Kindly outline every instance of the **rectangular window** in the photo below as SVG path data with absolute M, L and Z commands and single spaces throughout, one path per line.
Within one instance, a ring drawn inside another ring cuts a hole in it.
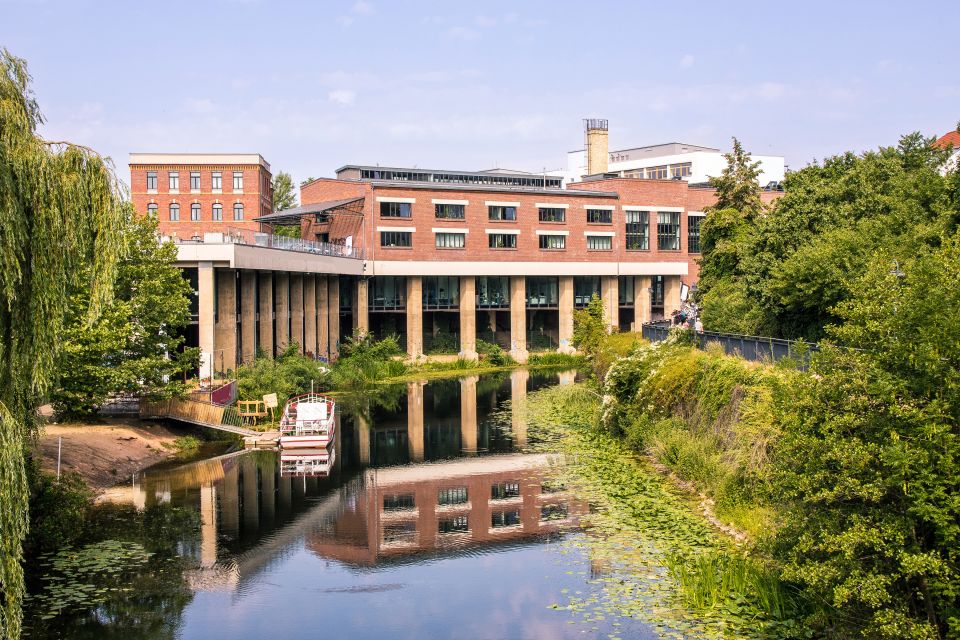
M 563 208 L 541 207 L 539 210 L 539 220 L 542 222 L 565 222 L 565 214 L 566 210 Z
M 179 172 L 168 172 L 169 190 L 174 191 L 179 191 Z
M 508 499 L 520 496 L 519 482 L 505 482 L 491 485 L 491 499 L 496 500 Z
M 440 489 L 438 495 L 438 505 L 447 505 L 464 504 L 468 502 L 468 492 L 467 487 L 455 487 L 451 488 Z
M 635 276 L 620 276 L 618 279 L 618 302 L 621 307 L 634 305 L 636 282 Z
M 368 307 L 372 310 L 405 310 L 406 278 L 394 276 L 379 276 L 372 279 L 368 291 Z
M 497 511 L 492 513 L 491 522 L 491 528 L 502 528 L 506 527 L 517 526 L 521 524 L 519 510 L 515 510 L 513 511 Z
M 612 224 L 612 210 L 596 209 L 587 209 L 587 223 L 604 224 Z
M 670 165 L 670 174 L 672 178 L 678 178 L 689 177 L 692 173 L 692 163 L 683 163 Z
M 169 207 L 169 213 L 170 221 L 180 221 L 180 206 L 176 203 L 172 203 Z
M 626 250 L 649 250 L 649 212 L 645 211 L 629 211 L 625 212 L 626 219 L 625 234 Z
M 234 206 L 234 221 L 242 221 L 244 218 L 244 205 L 241 203 L 236 203 Z
M 668 166 L 659 166 L 657 167 L 648 167 L 646 170 L 646 179 L 668 179 Z
M 158 214 L 158 205 L 155 203 L 149 203 L 147 207 L 147 212 L 149 217 L 156 218 Z
M 222 205 L 216 202 L 213 206 L 213 210 L 212 219 L 215 221 L 223 221 L 223 214 Z
M 539 243 L 540 249 L 547 250 L 561 250 L 565 249 L 565 242 L 566 236 L 562 235 L 539 235 Z
M 243 172 L 235 171 L 233 174 L 233 187 L 234 191 L 243 191 Z
M 568 508 L 566 504 L 555 504 L 551 505 L 545 505 L 541 506 L 540 521 L 547 521 L 562 520 L 568 518 Z
M 422 303 L 424 309 L 450 309 L 459 307 L 459 276 L 427 276 L 422 279 Z
M 517 246 L 517 234 L 489 234 L 488 237 L 489 247 L 496 249 L 515 249 Z
M 680 212 L 658 212 L 658 226 L 657 233 L 659 250 L 676 251 L 680 250 Z
M 392 543 L 412 543 L 416 541 L 416 522 L 394 522 L 392 523 L 385 523 L 383 529 L 383 542 L 387 544 Z
M 415 506 L 414 494 L 389 494 L 384 496 L 383 501 L 383 511 L 395 511 L 412 510 Z
M 700 242 L 700 230 L 703 216 L 688 216 L 688 253 L 701 253 Z
M 508 278 L 505 276 L 480 276 L 476 278 L 476 303 L 478 308 L 502 308 L 509 307 L 509 289 Z
M 199 221 L 201 218 L 201 205 L 198 203 L 192 203 L 191 206 L 191 215 L 190 217 L 191 221 Z
M 147 173 L 147 180 L 146 187 L 148 191 L 157 191 L 157 171 L 151 171 Z
M 455 219 L 460 220 L 465 219 L 465 206 L 461 204 L 435 204 L 435 215 L 437 219 Z
M 222 175 L 220 171 L 212 172 L 212 189 L 216 191 L 222 190 Z
M 201 187 L 200 186 L 200 172 L 190 172 L 190 189 L 192 190 L 199 191 Z
M 515 221 L 517 218 L 517 211 L 515 206 L 490 205 L 488 208 L 488 216 L 490 220 L 499 221 Z
M 435 238 L 436 248 L 455 249 L 460 249 L 465 247 L 465 233 L 437 232 Z
M 392 218 L 411 218 L 412 214 L 412 204 L 403 202 L 380 202 L 380 213 L 381 217 Z
M 452 518 L 439 520 L 438 525 L 438 533 L 462 533 L 469 532 L 468 515 L 463 515 Z
M 381 234 L 381 247 L 412 247 L 412 232 L 382 231 Z
M 593 295 L 597 295 L 598 297 L 602 297 L 600 293 L 600 276 L 574 276 L 574 304 L 575 308 L 582 308 L 587 306 L 591 300 Z
M 558 300 L 559 280 L 557 277 L 543 276 L 528 276 L 525 283 L 526 293 L 526 301 L 527 307 L 534 307 L 538 308 L 558 306 Z
M 587 250 L 600 251 L 612 250 L 612 237 L 606 236 L 587 236 Z

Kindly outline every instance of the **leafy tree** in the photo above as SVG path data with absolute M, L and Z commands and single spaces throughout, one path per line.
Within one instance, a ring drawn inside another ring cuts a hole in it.
M 583 353 L 589 358 L 597 376 L 602 377 L 615 356 L 608 343 L 607 336 L 607 322 L 605 318 L 604 306 L 600 297 L 595 292 L 586 308 L 574 311 L 574 325 L 572 339 L 573 346 Z
M 739 211 L 748 220 L 753 218 L 764 210 L 760 197 L 760 186 L 758 180 L 760 173 L 760 161 L 752 161 L 752 156 L 745 151 L 737 138 L 733 138 L 733 148 L 731 152 L 724 155 L 727 165 L 722 172 L 720 177 L 711 178 L 710 183 L 716 190 L 717 201 L 712 208 L 719 209 L 733 209 Z
M 275 211 L 280 211 L 292 208 L 298 206 L 297 197 L 291 174 L 281 171 L 274 176 L 272 181 L 273 195 L 273 205 Z
M 55 406 L 61 412 L 74 415 L 92 414 L 110 395 L 132 393 L 167 397 L 179 389 L 177 377 L 198 366 L 198 349 L 180 349 L 185 341 L 179 331 L 189 323 L 191 287 L 175 264 L 177 250 L 174 244 L 157 242 L 156 221 L 150 217 L 137 216 L 129 205 L 122 225 L 123 247 L 111 303 L 105 307 L 96 322 L 86 322 L 86 310 L 89 306 L 89 289 L 79 287 L 72 295 L 65 330 L 65 343 L 60 359 L 60 379 L 51 397 Z
M 240 366 L 237 371 L 238 387 L 238 397 L 243 400 L 259 400 L 265 394 L 276 393 L 281 407 L 289 397 L 310 391 L 312 382 L 318 391 L 325 387 L 327 374 L 323 365 L 314 359 L 299 353 L 299 345 L 292 343 L 275 359 L 261 354 L 251 363 Z
M 25 62 L 4 50 L 0 51 L 0 256 L 0 504 L 0 635 L 15 639 L 20 636 L 23 587 L 22 542 L 27 530 L 28 495 L 23 446 L 33 424 L 34 409 L 41 403 L 55 377 L 59 351 L 64 338 L 65 317 L 71 305 L 68 292 L 86 282 L 90 290 L 88 316 L 91 321 L 109 303 L 120 245 L 119 230 L 122 220 L 122 191 L 109 162 L 90 149 L 64 142 L 49 142 L 37 136 L 37 127 L 44 121 L 30 88 L 30 79 Z
M 779 399 L 784 433 L 777 452 L 778 486 L 783 490 L 786 504 L 784 523 L 775 548 L 786 578 L 802 586 L 809 602 L 824 602 L 808 623 L 836 637 L 907 638 L 960 637 L 960 479 L 955 472 L 960 456 L 960 290 L 950 284 L 960 279 L 960 239 L 954 232 L 938 247 L 921 249 L 919 255 L 896 262 L 892 248 L 872 257 L 852 296 L 834 310 L 842 323 L 829 327 L 829 335 L 855 349 L 828 348 L 814 361 L 814 376 L 804 376 Z

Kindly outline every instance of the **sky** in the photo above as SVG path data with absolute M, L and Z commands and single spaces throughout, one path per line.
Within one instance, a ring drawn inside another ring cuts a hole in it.
M 112 157 L 125 180 L 129 152 L 257 152 L 296 180 L 331 175 L 344 164 L 476 170 L 500 167 L 537 171 L 566 168 L 566 152 L 583 147 L 583 118 L 608 118 L 611 150 L 672 141 L 727 148 L 736 135 L 752 153 L 783 155 L 792 169 L 847 150 L 860 151 L 896 143 L 900 135 L 916 130 L 937 136 L 955 128 L 960 117 L 960 4 L 957 0 L 753 2 L 498 2 L 349 0 L 342 2 L 282 2 L 277 0 L 111 1 L 0 0 L 0 45 L 28 61 L 35 93 L 47 120 L 41 134 L 86 145 Z

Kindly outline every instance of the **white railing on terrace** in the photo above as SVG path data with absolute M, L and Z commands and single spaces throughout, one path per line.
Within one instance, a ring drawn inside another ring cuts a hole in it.
M 222 232 L 208 232 L 188 238 L 183 238 L 176 236 L 164 236 L 162 240 L 169 240 L 177 244 L 231 244 L 248 245 L 328 256 L 358 259 L 363 259 L 363 251 L 358 247 L 353 247 L 340 244 L 307 240 L 298 238 L 293 238 L 245 229 L 228 227 Z

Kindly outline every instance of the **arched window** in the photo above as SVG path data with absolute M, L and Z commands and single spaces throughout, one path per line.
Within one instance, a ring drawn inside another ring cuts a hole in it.
M 170 221 L 180 221 L 180 205 L 177 203 L 171 203 L 169 209 Z
M 158 205 L 155 203 L 149 203 L 147 207 L 147 211 L 148 215 L 152 218 L 157 218 L 158 214 Z
M 236 203 L 234 206 L 234 221 L 242 221 L 244 216 L 244 207 L 242 203 Z
M 222 205 L 219 203 L 215 203 L 213 206 L 213 221 L 223 221 L 223 214 Z
M 201 205 L 198 203 L 192 203 L 191 206 L 191 221 L 199 221 L 201 218 Z

